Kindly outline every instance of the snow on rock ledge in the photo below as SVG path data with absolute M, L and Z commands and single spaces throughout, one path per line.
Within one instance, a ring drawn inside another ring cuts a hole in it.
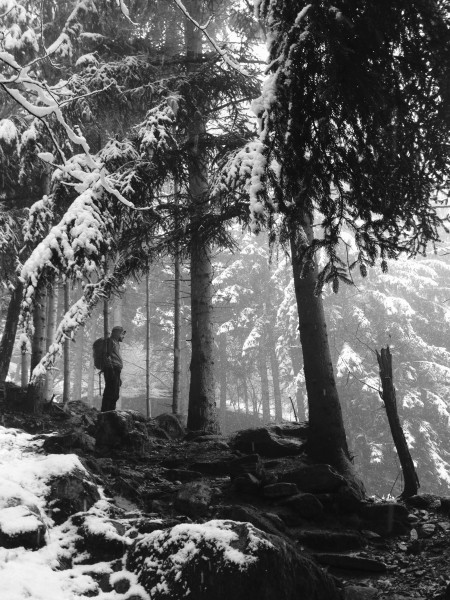
M 31 435 L 15 429 L 0 427 L 0 510 L 21 506 L 23 531 L 30 531 L 31 521 L 35 522 L 37 536 L 41 544 L 42 526 L 36 522 L 41 520 L 43 525 L 50 526 L 55 521 L 60 523 L 76 512 L 90 508 L 100 497 L 98 490 L 88 473 L 76 455 L 49 455 L 41 454 L 42 440 L 37 440 Z M 19 536 L 21 530 L 17 520 L 14 536 Z M 33 521 L 32 513 L 37 517 Z M 24 508 L 28 511 L 25 516 Z
M 200 524 L 181 524 L 167 530 L 156 530 L 135 543 L 128 553 L 127 568 L 138 575 L 138 581 L 146 590 L 153 600 L 180 600 L 186 596 L 201 600 L 247 600 L 252 597 L 261 600 L 297 600 L 304 597 L 310 600 L 335 600 L 338 595 L 331 578 L 312 562 L 298 553 L 295 548 L 278 537 L 263 533 L 250 524 L 226 520 L 215 520 Z

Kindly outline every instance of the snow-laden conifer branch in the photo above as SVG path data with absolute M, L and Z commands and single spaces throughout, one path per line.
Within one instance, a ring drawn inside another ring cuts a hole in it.
M 81 18 L 90 12 L 96 15 L 97 9 L 93 0 L 78 0 L 75 5 L 58 37 L 45 51 L 45 56 L 50 57 L 54 54 L 58 54 L 62 56 L 72 56 L 72 39 L 80 35 L 82 31 Z
M 42 199 L 34 203 L 29 209 L 27 218 L 24 222 L 22 229 L 23 239 L 26 245 L 30 246 L 37 243 L 36 241 L 45 237 L 48 233 L 54 218 L 54 201 L 52 196 L 44 195 Z
M 97 189 L 88 188 L 76 198 L 59 223 L 53 227 L 45 238 L 38 244 L 24 264 L 20 273 L 20 277 L 25 287 L 25 295 L 23 305 L 24 314 L 23 319 L 26 326 L 30 328 L 31 310 L 38 287 L 46 280 L 50 280 L 58 273 L 63 273 L 69 277 L 76 276 L 83 272 L 88 277 L 99 273 L 102 258 L 111 244 L 111 233 L 113 229 L 112 217 L 101 203 L 103 192 L 101 187 L 97 185 Z

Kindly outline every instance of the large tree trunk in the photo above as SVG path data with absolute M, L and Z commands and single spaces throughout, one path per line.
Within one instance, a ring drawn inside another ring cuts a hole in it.
M 382 385 L 382 399 L 384 403 L 393 439 L 399 458 L 404 478 L 404 488 L 401 497 L 406 498 L 416 495 L 420 486 L 419 481 L 400 421 L 397 409 L 396 394 L 393 382 L 392 363 L 392 357 L 389 347 L 381 349 L 381 354 L 376 351 Z
M 215 404 L 215 386 L 213 364 L 212 301 L 212 272 L 210 248 L 200 232 L 202 220 L 208 209 L 207 159 L 202 149 L 206 129 L 201 105 L 192 116 L 188 130 L 189 176 L 189 185 L 188 190 L 192 205 L 192 218 L 193 224 L 190 247 L 191 267 L 191 300 L 192 352 L 190 369 L 191 373 L 187 427 L 191 430 L 203 430 L 214 433 L 219 430 Z M 193 26 L 190 20 L 186 19 L 185 28 L 186 54 L 188 61 L 198 59 L 202 53 L 202 32 Z M 198 22 L 202 21 L 202 0 L 191 0 L 185 4 L 192 17 Z M 193 71 L 195 67 L 188 64 L 188 70 Z
M 23 284 L 19 281 L 12 292 L 6 317 L 5 327 L 0 344 L 0 383 L 4 382 L 8 374 L 10 364 L 16 336 L 20 312 L 21 302 L 23 291 Z
M 290 237 L 294 283 L 299 319 L 300 337 L 303 353 L 305 379 L 308 398 L 309 422 L 308 452 L 318 462 L 330 464 L 342 473 L 354 479 L 354 472 L 350 460 L 346 436 L 329 347 L 322 297 L 315 294 L 318 272 L 317 266 L 314 261 L 302 278 L 302 267 L 304 255 L 308 246 L 313 240 L 312 220 L 304 214 L 300 221 L 291 224 Z

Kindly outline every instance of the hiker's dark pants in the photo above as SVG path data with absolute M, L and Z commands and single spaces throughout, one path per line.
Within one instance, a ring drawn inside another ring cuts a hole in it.
M 115 410 L 118 398 L 119 400 L 121 380 L 121 369 L 118 367 L 105 367 L 104 372 L 105 386 L 102 401 L 101 412 Z

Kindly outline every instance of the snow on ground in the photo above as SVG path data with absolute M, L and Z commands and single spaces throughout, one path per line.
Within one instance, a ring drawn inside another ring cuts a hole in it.
M 76 528 L 69 522 L 56 526 L 44 512 L 46 507 L 45 498 L 49 477 L 77 469 L 85 471 L 76 455 L 46 455 L 39 452 L 43 440 L 36 440 L 33 436 L 17 430 L 0 427 L 0 528 L 4 522 L 8 528 L 16 532 L 25 531 L 31 524 L 29 515 L 24 515 L 24 506 L 16 506 L 18 499 L 22 505 L 38 508 L 48 528 L 46 535 L 47 544 L 43 548 L 33 551 L 21 547 L 9 549 L 0 546 L 0 597 L 5 600 L 83 600 L 98 591 L 97 600 L 125 600 L 133 594 L 143 600 L 149 600 L 148 596 L 137 583 L 135 575 L 126 573 L 131 585 L 127 593 L 102 592 L 91 574 L 96 573 L 112 574 L 111 563 L 76 564 L 82 557 L 76 555 L 75 543 L 77 538 Z M 104 498 L 90 509 L 92 522 L 104 515 L 108 504 Z M 74 566 L 69 569 L 59 570 L 62 561 L 73 559 Z

